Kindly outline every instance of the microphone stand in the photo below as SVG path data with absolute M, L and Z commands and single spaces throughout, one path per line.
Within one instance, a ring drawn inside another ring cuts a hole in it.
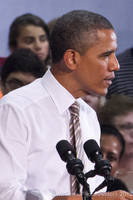
M 105 180 L 97 187 L 91 195 L 92 196 L 95 192 L 100 190 L 106 186 L 108 186 L 112 184 L 113 184 L 114 180 L 115 179 L 111 176 L 110 171 L 111 173 L 111 166 L 109 161 L 107 160 L 101 160 L 100 162 L 95 165 L 95 169 L 93 170 L 91 170 L 85 174 L 86 179 L 91 178 L 89 177 L 94 177 L 95 175 L 99 175 L 104 176 Z M 105 173 L 105 175 L 103 175 L 103 174 L 103 169 Z
M 90 188 L 88 182 L 87 184 L 87 181 L 85 185 L 83 185 L 82 194 L 82 200 L 91 200 L 92 199 L 91 196 L 92 196 L 90 192 Z
M 91 200 L 92 195 L 97 191 L 98 191 L 104 187 L 111 184 L 114 180 L 112 176 L 110 174 L 111 170 L 111 166 L 109 161 L 108 160 L 104 160 L 100 157 L 99 159 L 98 157 L 98 162 L 96 162 L 94 171 L 92 170 L 85 174 L 82 172 L 84 167 L 82 161 L 79 159 L 75 158 L 75 154 L 76 154 L 74 150 L 68 142 L 63 140 L 58 143 L 56 147 L 58 152 L 60 156 L 63 161 L 67 162 L 66 168 L 67 168 L 69 174 L 74 175 L 75 175 L 79 183 L 83 186 L 82 193 L 82 200 Z M 104 176 L 105 180 L 96 188 L 92 194 L 91 194 L 89 185 L 86 180 L 90 177 L 94 177 L 95 175 L 99 175 Z M 63 147 L 63 152 L 65 153 L 62 153 L 62 149 Z
M 77 178 L 79 183 L 83 186 L 82 193 L 82 200 L 91 200 L 91 194 L 89 185 L 86 180 L 87 180 L 87 179 L 84 173 L 79 173 L 78 175 L 77 173 Z
M 81 160 L 77 159 L 73 159 L 68 162 L 66 166 L 69 173 L 76 176 L 77 179 L 79 183 L 83 186 L 82 193 L 82 200 L 91 200 L 92 195 L 97 191 L 98 191 L 106 186 L 110 185 L 114 182 L 114 178 L 110 175 L 111 167 L 110 162 L 107 160 L 102 160 L 97 163 L 94 170 L 91 170 L 85 174 L 82 172 L 83 168 L 83 164 L 82 164 Z M 103 171 L 106 172 L 104 177 L 105 179 L 94 191 L 91 195 L 89 184 L 87 183 L 87 179 L 91 177 L 94 177 L 95 175 L 99 175 L 103 176 Z
M 90 189 L 89 185 L 86 180 L 87 180 L 87 176 L 82 172 L 83 168 L 83 166 L 82 161 L 76 158 L 76 159 L 71 160 L 67 163 L 66 167 L 69 173 L 70 174 L 75 175 L 77 179 L 77 180 L 79 183 L 80 184 L 83 186 L 82 193 L 82 200 L 91 200 L 91 196 Z

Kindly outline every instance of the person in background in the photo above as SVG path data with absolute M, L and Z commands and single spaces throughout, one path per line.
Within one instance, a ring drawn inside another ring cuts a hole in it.
M 128 188 L 130 192 L 133 192 L 133 144 L 133 98 L 126 95 L 118 94 L 119 95 L 114 95 L 109 99 L 106 102 L 104 106 L 99 109 L 98 114 L 98 119 L 101 125 L 102 124 L 106 124 L 111 125 L 118 129 L 119 132 L 123 135 L 125 142 L 125 150 L 123 155 L 121 159 L 120 160 L 118 168 L 115 174 L 115 177 L 120 179 L 125 183 Z
M 58 17 L 56 18 L 55 18 L 48 22 L 48 25 L 47 23 L 50 33 L 51 33 L 54 26 L 59 17 Z
M 91 95 L 85 95 L 87 96 L 83 96 L 82 99 L 91 107 L 97 112 L 98 109 L 102 106 L 103 106 L 106 100 L 107 99 L 103 96 Z
M 114 127 L 110 125 L 101 124 L 101 135 L 100 144 L 103 155 L 103 159 L 111 161 L 110 162 L 112 167 L 111 174 L 114 178 L 115 173 L 117 169 L 121 158 L 124 152 L 125 148 L 125 141 L 121 133 Z M 115 180 L 113 184 L 108 186 L 107 189 L 107 191 L 123 190 L 129 192 L 125 184 L 119 179 L 115 179 L 117 178 L 113 179 Z
M 28 48 L 32 50 L 39 58 L 41 60 L 42 60 L 46 67 L 49 65 L 51 65 L 51 60 L 49 44 L 49 30 L 47 25 L 42 19 L 35 15 L 28 13 L 17 17 L 12 23 L 9 30 L 9 39 L 8 43 L 10 51 L 13 52 L 21 48 Z
M 57 20 L 50 36 L 50 46 L 52 57 L 52 65 L 46 72 L 43 77 L 26 86 L 13 91 L 4 96 L 0 102 L 0 139 L 1 143 L 0 148 L 1 158 L 0 171 L 0 200 L 15 200 L 40 199 L 49 200 L 59 195 L 75 195 L 76 193 L 71 190 L 71 178 L 66 169 L 66 163 L 61 160 L 56 149 L 57 143 L 62 140 L 66 140 L 70 142 L 71 122 L 73 115 L 70 110 L 72 106 L 79 105 L 79 118 L 76 114 L 76 122 L 80 122 L 80 127 L 77 131 L 81 134 L 80 142 L 84 144 L 87 140 L 92 139 L 96 140 L 100 145 L 100 128 L 95 111 L 84 102 L 80 97 L 90 94 L 106 95 L 109 86 L 114 75 L 114 71 L 119 69 L 119 65 L 115 55 L 117 47 L 117 38 L 112 24 L 104 17 L 96 13 L 85 10 L 75 10 L 65 14 Z M 117 191 L 108 193 L 93 195 L 92 200 L 133 200 L 133 195 L 123 191 Z M 96 176 L 88 180 L 91 193 L 102 182 L 104 178 L 100 176 Z M 79 149 L 84 157 L 84 173 L 93 169 L 94 164 L 86 157 L 82 144 Z M 101 191 L 105 192 L 105 188 Z
M 116 72 L 115 73 L 115 77 L 112 82 L 112 85 L 109 86 L 108 92 L 106 96 L 106 98 L 112 98 L 110 97 L 114 94 L 122 94 L 127 95 L 131 97 L 133 97 L 133 47 L 129 49 L 128 49 L 117 56 L 118 61 L 120 65 L 120 70 Z
M 1 82 L 0 84 L 0 100 L 3 96 L 3 94 L 1 90 Z M 1 81 L 1 76 L 0 78 L 0 83 Z
M 3 64 L 6 58 L 4 57 L 0 57 L 0 99 L 1 99 L 3 95 L 1 91 L 1 67 Z
M 1 90 L 3 94 L 4 95 L 13 90 L 21 87 L 30 83 L 36 79 L 42 77 L 46 71 L 42 63 L 36 54 L 35 54 L 29 49 L 21 49 L 17 50 L 8 57 L 6 59 L 1 69 Z
M 1 90 L 1 76 L 0 78 L 0 100 L 3 96 L 3 94 Z

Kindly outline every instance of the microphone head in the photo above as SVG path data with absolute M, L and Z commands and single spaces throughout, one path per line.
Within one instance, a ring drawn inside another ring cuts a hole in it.
M 76 153 L 74 149 L 71 145 L 67 140 L 62 140 L 57 143 L 56 148 L 62 160 L 66 162 L 66 154 L 68 154 L 69 150 L 76 158 Z
M 92 161 L 90 162 L 94 162 L 93 155 L 94 154 L 97 152 L 98 154 L 102 156 L 102 152 L 96 141 L 92 139 L 89 140 L 84 143 L 84 149 L 87 155 L 87 157 Z

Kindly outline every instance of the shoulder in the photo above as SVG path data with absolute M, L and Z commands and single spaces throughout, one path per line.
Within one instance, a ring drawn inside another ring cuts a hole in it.
M 39 101 L 41 99 L 45 97 L 46 93 L 44 92 L 44 88 L 41 83 L 41 78 L 37 79 L 33 82 L 27 85 L 17 89 L 10 92 L 6 95 L 2 97 L 0 101 L 0 105 L 7 105 L 14 106 L 20 109 L 21 107 L 21 109 L 26 107 L 29 106 L 29 105 Z

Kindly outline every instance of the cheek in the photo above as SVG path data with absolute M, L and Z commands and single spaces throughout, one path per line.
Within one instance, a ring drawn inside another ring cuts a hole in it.
M 126 143 L 129 142 L 131 142 L 131 138 L 129 132 L 128 134 L 123 132 L 120 130 L 119 129 L 120 132 L 123 136 Z
M 113 176 L 118 166 L 118 162 L 117 161 L 115 162 L 111 162 L 112 170 L 111 169 L 111 173 Z
M 91 64 L 93 65 L 90 66 L 90 71 L 92 76 L 92 80 L 93 79 L 97 82 L 101 82 L 101 80 L 103 80 L 106 74 L 106 70 L 107 71 L 105 66 L 102 64 L 104 63 L 98 62 L 93 61 L 95 62 Z
M 45 42 L 43 45 L 43 49 L 46 54 L 50 53 L 49 52 L 49 42 Z
M 131 141 L 131 137 L 129 135 L 125 135 L 123 136 L 125 141 L 126 142 L 130 142 Z
M 17 48 L 19 49 L 24 48 L 28 48 L 32 50 L 33 49 L 32 45 L 30 45 L 23 43 L 17 43 Z

